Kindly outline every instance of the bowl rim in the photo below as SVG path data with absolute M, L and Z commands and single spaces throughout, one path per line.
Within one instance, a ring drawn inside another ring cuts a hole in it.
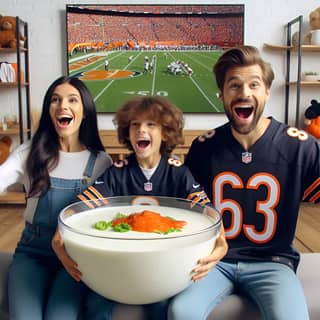
M 143 195 L 142 197 L 153 199 L 159 199 L 164 201 L 170 199 L 170 201 L 179 201 L 190 204 L 191 208 L 197 207 L 203 210 L 213 210 L 218 215 L 215 222 L 210 215 L 205 212 L 199 212 L 199 214 L 204 214 L 210 219 L 212 223 L 208 226 L 202 229 L 182 234 L 178 232 L 176 233 L 162 234 L 161 237 L 157 234 L 153 237 L 140 238 L 136 237 L 129 237 L 121 236 L 123 237 L 116 236 L 116 232 L 114 237 L 110 234 L 103 234 L 99 235 L 86 232 L 78 229 L 76 230 L 68 225 L 63 217 L 62 218 L 63 213 L 72 207 L 80 204 L 84 204 L 89 202 L 96 203 L 96 200 L 92 200 L 78 201 L 71 204 L 62 209 L 59 214 L 58 219 L 58 227 L 61 232 L 61 226 L 62 226 L 71 232 L 75 233 L 79 235 L 84 236 L 95 238 L 107 239 L 116 240 L 126 240 L 141 241 L 175 239 L 189 237 L 193 237 L 200 234 L 205 233 L 212 231 L 217 228 L 221 229 L 222 222 L 222 218 L 220 212 L 215 208 L 211 205 L 204 205 L 200 203 L 194 202 L 188 199 L 182 198 L 163 196 L 148 196 Z M 108 201 L 124 199 L 135 199 L 142 196 L 140 195 L 131 195 L 127 196 L 121 196 L 105 197 L 98 200 L 104 201 Z M 102 204 L 101 206 L 94 208 L 88 208 L 82 212 L 103 208 Z M 121 205 L 124 206 L 130 206 L 130 203 Z M 182 210 L 188 210 L 187 208 Z M 142 204 L 136 204 L 139 205 L 144 205 Z

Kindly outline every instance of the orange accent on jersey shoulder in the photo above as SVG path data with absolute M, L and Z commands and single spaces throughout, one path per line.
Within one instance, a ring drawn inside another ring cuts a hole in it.
M 316 192 L 316 194 L 310 198 L 310 202 L 312 203 L 316 203 L 316 202 L 320 197 L 320 191 Z
M 204 142 L 205 140 L 210 138 L 214 136 L 215 134 L 215 129 L 211 129 L 213 130 L 210 130 L 199 136 L 198 139 L 200 142 Z
M 307 132 L 303 130 L 300 130 L 294 127 L 290 127 L 287 129 L 287 133 L 290 137 L 297 138 L 301 141 L 306 141 L 308 138 L 309 137 Z
M 303 200 L 305 200 L 308 196 L 311 193 L 318 187 L 320 186 L 320 177 L 312 183 L 305 191 L 303 196 Z
M 183 164 L 182 163 L 180 160 L 172 158 L 168 158 L 168 164 L 171 165 L 178 167 L 179 167 Z

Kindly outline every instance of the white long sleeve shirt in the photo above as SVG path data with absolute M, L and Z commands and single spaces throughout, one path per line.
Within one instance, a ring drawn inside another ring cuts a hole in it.
M 0 194 L 6 192 L 7 188 L 16 183 L 22 184 L 27 193 L 28 193 L 30 186 L 30 182 L 27 174 L 26 173 L 26 160 L 30 151 L 31 143 L 30 141 L 18 146 L 10 155 L 8 159 L 0 166 Z M 83 174 L 90 154 L 89 150 L 85 150 L 80 152 L 64 152 L 60 151 L 58 166 L 50 172 L 50 176 L 53 177 L 67 179 L 79 179 L 83 178 Z M 104 152 L 99 152 L 93 171 L 92 182 L 94 182 L 112 163 L 111 157 Z M 33 218 L 38 201 L 38 197 L 27 198 L 27 204 L 24 215 L 26 220 L 31 223 L 32 223 Z

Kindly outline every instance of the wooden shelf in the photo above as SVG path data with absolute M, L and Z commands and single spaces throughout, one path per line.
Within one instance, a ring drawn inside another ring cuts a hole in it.
M 298 51 L 298 47 L 296 46 L 275 45 L 274 45 L 265 43 L 264 46 L 269 49 L 278 51 L 280 50 L 284 51 L 290 49 L 288 50 L 294 51 Z M 320 46 L 318 45 L 301 45 L 302 51 L 311 52 L 319 52 L 320 50 Z
M 287 46 L 281 45 L 274 45 L 265 43 L 264 46 L 266 48 L 273 50 L 286 50 L 290 48 L 292 48 Z
M 0 52 L 5 53 L 13 53 L 17 52 L 17 49 L 15 48 L 0 48 Z M 20 51 L 27 51 L 27 49 L 23 47 L 20 46 Z
M 302 86 L 320 86 L 320 81 L 301 81 L 300 84 Z M 295 82 L 289 82 L 289 85 L 295 85 L 297 84 L 296 80 Z
M 19 125 L 17 124 L 11 127 L 7 128 L 7 130 L 4 130 L 0 128 L 0 135 L 17 135 L 20 133 L 19 129 Z M 31 130 L 25 129 L 24 128 L 24 133 L 27 133 Z
M 13 87 L 18 87 L 18 82 L 0 82 L 0 87 L 6 87 L 4 88 Z M 26 83 L 21 83 L 21 86 L 25 87 L 26 86 L 30 84 Z
M 25 194 L 24 192 L 7 192 L 7 193 L 0 195 L 0 204 L 24 204 L 26 203 Z

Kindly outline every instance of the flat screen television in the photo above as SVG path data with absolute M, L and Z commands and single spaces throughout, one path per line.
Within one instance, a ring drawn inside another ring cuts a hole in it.
M 212 72 L 212 68 L 218 58 L 224 50 L 233 46 L 242 45 L 244 40 L 244 5 L 238 4 L 210 5 L 114 5 L 100 4 L 94 5 L 66 4 L 67 44 L 67 55 L 68 74 L 80 78 L 89 88 L 93 96 L 99 113 L 113 113 L 130 97 L 138 95 L 158 95 L 166 97 L 186 113 L 216 113 L 223 112 L 223 107 L 217 95 L 218 91 Z

